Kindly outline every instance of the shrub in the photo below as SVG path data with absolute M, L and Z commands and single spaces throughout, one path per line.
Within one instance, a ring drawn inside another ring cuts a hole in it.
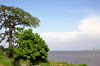
M 3 51 L 1 49 L 0 51 L 0 55 L 3 55 Z
M 2 57 L 0 54 L 0 65 L 9 66 L 13 66 L 11 60 L 7 57 L 3 55 Z
M 0 51 L 1 49 L 4 53 L 4 46 L 0 46 Z
M 14 52 L 14 47 L 13 49 L 10 45 L 7 49 L 6 47 L 6 53 L 9 58 L 13 58 Z
M 21 34 L 18 38 L 17 45 L 18 43 L 18 48 L 15 48 L 15 55 L 14 53 L 15 60 L 17 60 L 21 59 L 21 58 L 26 60 L 27 58 L 30 62 L 30 64 L 34 65 L 39 63 L 42 62 L 47 62 L 48 61 L 47 56 L 48 56 L 47 51 L 48 53 L 49 49 L 45 42 L 41 37 L 40 39 L 40 35 L 37 34 L 39 33 L 32 33 L 32 29 L 28 29 L 30 30 L 26 30 L 22 33 L 24 34 Z
M 15 66 L 20 66 L 22 65 L 18 62 L 20 61 L 15 61 L 14 59 L 13 64 Z

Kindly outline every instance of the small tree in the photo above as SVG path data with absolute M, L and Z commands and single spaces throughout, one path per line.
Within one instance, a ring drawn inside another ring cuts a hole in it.
M 41 37 L 40 39 L 40 35 L 37 34 L 39 33 L 32 33 L 32 29 L 28 29 L 30 30 L 26 30 L 22 33 L 24 34 L 21 34 L 18 38 L 17 44 L 18 42 L 17 47 L 19 48 L 15 48 L 15 52 L 14 57 L 15 57 L 15 61 L 20 59 L 21 58 L 26 60 L 27 58 L 30 62 L 30 66 L 32 63 L 33 65 L 38 63 L 41 62 L 46 62 L 47 60 L 47 55 L 48 57 L 47 51 L 48 53 L 49 49 L 45 42 Z

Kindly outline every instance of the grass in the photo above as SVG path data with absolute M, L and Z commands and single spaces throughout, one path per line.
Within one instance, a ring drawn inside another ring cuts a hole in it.
M 70 64 L 66 62 L 60 62 L 50 61 L 46 63 L 41 63 L 37 65 L 34 66 L 88 66 L 85 64 Z M 0 66 L 15 66 L 12 64 L 13 60 L 14 59 L 9 59 L 9 58 L 3 55 L 0 55 Z M 20 60 L 20 62 L 21 66 L 30 66 L 29 63 L 29 61 L 27 59 L 26 61 Z
M 0 55 L 0 66 L 13 66 L 11 60 L 7 57 L 3 55 Z
M 66 62 L 60 62 L 50 61 L 46 63 L 41 63 L 37 65 L 34 66 L 88 66 L 85 64 L 70 64 Z M 27 59 L 26 61 L 20 60 L 21 65 L 24 66 L 30 66 L 29 63 L 29 61 Z
M 38 65 L 35 66 L 88 66 L 85 64 L 69 64 L 66 62 L 60 62 L 50 61 L 47 63 L 41 63 Z

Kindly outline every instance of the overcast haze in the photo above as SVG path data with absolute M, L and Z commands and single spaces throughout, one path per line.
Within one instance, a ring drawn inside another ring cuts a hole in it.
M 40 27 L 34 28 L 32 28 L 34 33 L 39 33 L 41 37 L 45 40 L 48 45 L 51 51 L 52 50 L 92 50 L 94 48 L 100 49 L 100 0 L 0 0 L 0 4 L 9 6 L 13 6 L 21 8 L 26 11 L 33 15 L 34 16 L 39 18 L 41 22 L 40 25 Z M 0 32 L 3 32 L 3 30 L 0 30 Z M 28 29 L 27 27 L 26 29 Z

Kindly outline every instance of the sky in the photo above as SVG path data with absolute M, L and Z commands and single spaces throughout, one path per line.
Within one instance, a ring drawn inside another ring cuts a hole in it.
M 95 48 L 100 49 L 100 0 L 0 0 L 0 4 L 8 6 L 13 6 L 18 7 L 28 12 L 35 17 L 37 17 L 39 18 L 41 22 L 40 21 L 40 26 L 36 28 L 30 27 L 32 28 L 34 33 L 39 33 L 40 35 L 46 42 L 51 51 L 65 51 L 72 50 L 70 51 L 79 50 L 93 50 Z M 0 30 L 0 32 L 3 32 L 5 30 Z M 26 29 L 28 29 L 27 26 Z

